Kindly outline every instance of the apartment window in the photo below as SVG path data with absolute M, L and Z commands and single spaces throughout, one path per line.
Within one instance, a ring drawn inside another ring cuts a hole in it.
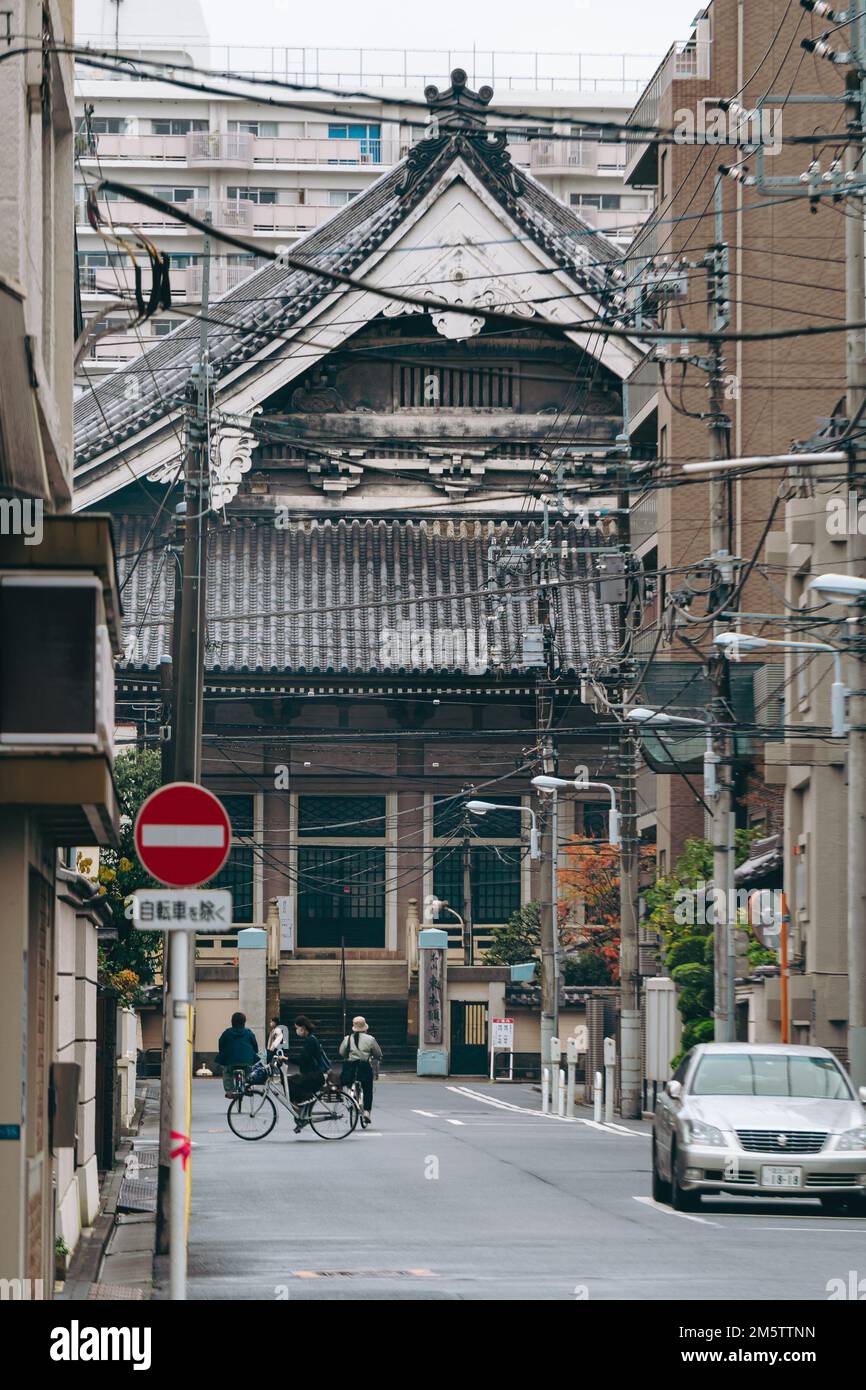
M 332 140 L 356 140 L 361 142 L 360 159 L 371 162 L 379 162 L 381 155 L 381 126 L 377 123 L 328 124 L 328 137 Z M 356 162 L 351 160 L 334 160 L 329 162 Z
M 260 188 L 254 187 L 228 186 L 227 191 L 228 200 L 241 201 L 248 201 L 258 204 L 276 205 L 279 201 L 277 189 Z
M 572 206 L 605 210 L 619 210 L 622 206 L 622 200 L 620 195 L 610 194 L 598 194 L 570 193 L 570 202 Z
M 99 267 L 122 266 L 128 264 L 128 258 L 125 253 L 113 251 L 78 251 L 78 267 Z
M 151 332 L 153 336 L 166 336 L 180 325 L 181 320 L 153 320 L 150 325 Z
M 78 133 L 87 134 L 88 130 L 94 134 L 125 134 L 128 128 L 128 121 L 126 117 L 91 116 L 89 124 L 83 116 L 78 119 L 76 128 Z
M 227 128 L 230 133 L 245 133 L 265 137 L 277 137 L 279 133 L 279 124 L 274 121 L 244 120 L 228 120 Z
M 158 186 L 151 189 L 154 195 L 168 202 L 183 203 L 191 201 L 206 201 L 208 197 L 208 189 L 204 187 L 182 186 Z
M 327 191 L 327 205 L 331 207 L 341 207 L 347 205 L 355 195 L 355 190 L 341 189 L 331 189 Z
M 152 133 L 156 135 L 183 135 L 196 131 L 208 131 L 210 123 L 205 119 L 169 118 L 153 119 L 151 125 Z
M 386 910 L 386 800 L 384 796 L 323 796 L 301 795 L 298 800 L 298 854 L 297 859 L 298 947 L 340 947 L 344 942 L 347 948 L 382 948 L 385 944 Z

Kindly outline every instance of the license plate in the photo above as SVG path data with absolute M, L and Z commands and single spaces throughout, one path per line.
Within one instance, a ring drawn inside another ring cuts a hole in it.
M 785 1166 L 762 1166 L 761 1171 L 761 1186 L 787 1188 L 798 1188 L 802 1186 L 802 1171 L 801 1167 Z

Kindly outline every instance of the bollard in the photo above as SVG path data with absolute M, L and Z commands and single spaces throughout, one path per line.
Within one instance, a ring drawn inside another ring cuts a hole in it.
M 574 1117 L 577 1050 L 577 1044 L 576 1039 L 572 1038 L 567 1041 L 567 1080 L 566 1103 L 566 1115 L 569 1119 Z
M 604 1038 L 603 1048 L 604 1052 L 605 1093 L 604 1110 L 604 1116 L 606 1124 L 612 1122 L 614 1114 L 615 1073 L 616 1061 L 616 1042 L 614 1037 Z
M 602 1119 L 602 1096 L 603 1080 L 601 1071 L 596 1071 L 593 1092 L 593 1108 L 594 1120 L 599 1124 Z
M 549 1069 L 545 1067 L 542 1072 L 542 1113 L 545 1114 L 549 1113 L 550 1101 L 549 1089 L 550 1073 Z
M 566 1083 L 564 1070 L 560 1068 L 558 1074 L 558 1103 L 557 1112 L 560 1117 L 564 1117 L 565 1113 L 565 1093 Z

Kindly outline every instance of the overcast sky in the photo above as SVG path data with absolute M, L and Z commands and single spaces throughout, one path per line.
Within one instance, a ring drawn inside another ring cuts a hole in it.
M 444 49 L 476 46 L 480 49 L 555 52 L 662 54 L 674 40 L 687 37 L 693 19 L 701 7 L 699 0 L 550 0 L 403 0 L 400 4 L 392 0 L 331 0 L 321 7 L 296 0 L 202 0 L 214 43 L 380 47 Z

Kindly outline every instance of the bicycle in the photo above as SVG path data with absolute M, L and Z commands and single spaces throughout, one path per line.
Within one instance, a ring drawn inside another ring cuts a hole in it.
M 326 1081 L 312 1097 L 296 1105 L 291 1100 L 288 1089 L 288 1079 L 277 1059 L 271 1064 L 260 1064 L 265 1076 L 256 1077 L 257 1067 L 250 1076 L 244 1076 L 242 1090 L 230 1103 L 227 1114 L 229 1127 L 236 1136 L 248 1141 L 258 1141 L 272 1132 L 278 1117 L 275 1101 L 293 1115 L 297 1131 L 308 1124 L 319 1137 L 332 1140 L 345 1138 L 355 1130 L 361 1112 L 352 1094 Z M 277 1071 L 281 1076 L 278 1084 L 276 1075 Z
M 368 1128 L 373 1121 L 367 1114 L 364 1108 L 363 1087 L 362 1083 L 358 1077 L 353 1062 L 353 1080 L 347 1089 L 349 1094 L 353 1096 L 358 1112 L 357 1122 L 359 1122 L 362 1130 Z M 378 1066 L 372 1062 L 374 1078 L 378 1075 Z

